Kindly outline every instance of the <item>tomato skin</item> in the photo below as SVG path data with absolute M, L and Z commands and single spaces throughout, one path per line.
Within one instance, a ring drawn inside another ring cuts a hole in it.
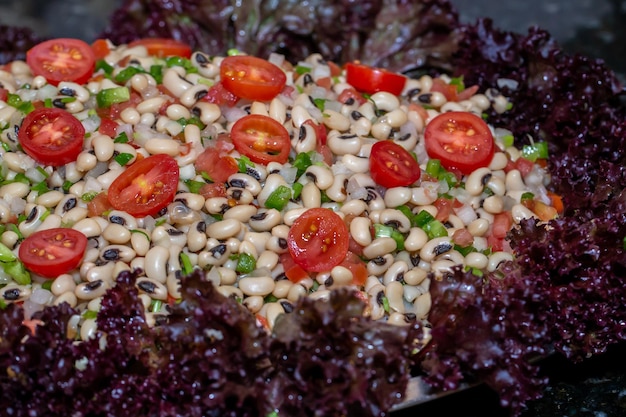
M 220 66 L 220 78 L 222 83 L 226 89 L 238 97 L 258 101 L 267 101 L 272 99 L 278 95 L 282 90 L 286 83 L 286 76 L 283 70 L 266 60 L 255 57 L 243 55 L 225 57 Z
M 282 253 L 279 258 L 284 270 L 285 276 L 292 282 L 296 283 L 304 279 L 309 277 L 309 274 L 299 265 L 295 262 L 289 253 Z
M 130 48 L 137 46 L 144 46 L 147 50 L 149 55 L 150 55 L 162 58 L 172 56 L 178 56 L 186 58 L 190 58 L 192 54 L 192 48 L 186 43 L 169 38 L 150 37 L 136 40 L 131 42 L 128 46 Z
M 198 192 L 198 194 L 202 195 L 205 199 L 217 197 L 226 197 L 226 187 L 224 182 L 217 182 L 215 183 L 208 183 L 202 186 Z
M 359 91 L 369 94 L 381 91 L 385 91 L 397 95 L 401 94 L 407 79 L 405 76 L 379 68 L 372 67 L 354 62 L 345 64 L 346 76 L 346 81 Z
M 113 206 L 109 203 L 108 198 L 106 192 L 102 192 L 97 195 L 90 201 L 87 204 L 88 213 L 88 217 L 96 217 L 100 216 L 104 213 L 113 209 Z
M 341 217 L 331 210 L 324 208 L 312 208 L 301 214 L 294 222 L 290 228 L 287 239 L 287 244 L 289 252 L 294 261 L 306 271 L 318 272 L 329 271 L 344 260 L 348 251 L 349 243 L 349 230 Z
M 179 177 L 179 168 L 175 159 L 165 154 L 157 154 L 133 163 L 119 176 L 113 182 L 110 186 L 107 194 L 109 202 L 115 209 L 125 211 L 136 217 L 143 217 L 156 214 L 173 200 L 177 190 Z
M 449 171 L 457 170 L 466 176 L 478 168 L 489 166 L 495 152 L 495 146 L 492 134 L 488 126 L 480 117 L 468 112 L 458 112 L 452 111 L 440 114 L 432 119 L 426 126 L 424 136 L 426 151 L 430 158 L 439 159 L 444 167 Z
M 225 183 L 231 175 L 238 172 L 238 165 L 234 158 L 228 154 L 235 148 L 227 135 L 220 135 L 215 143 L 211 143 L 196 159 L 194 165 L 197 172 L 204 172 L 214 183 Z
M 374 181 L 378 184 L 388 188 L 411 185 L 420 178 L 421 174 L 419 165 L 410 153 L 403 148 L 392 141 L 387 140 L 375 142 L 371 149 L 370 160 L 370 173 Z
M 367 279 L 368 275 L 367 267 L 364 261 L 361 260 L 357 255 L 350 251 L 349 250 L 345 258 L 340 264 L 342 266 L 350 270 L 353 276 L 352 283 L 353 285 L 362 286 L 364 285 Z
M 221 82 L 218 82 L 209 88 L 207 95 L 200 100 L 219 105 L 217 106 L 225 105 L 229 107 L 233 107 L 240 99 L 235 95 L 226 89 Z
M 283 125 L 271 117 L 257 114 L 251 114 L 241 118 L 232 126 L 231 133 L 231 138 L 236 149 L 254 162 L 266 165 L 270 162 L 276 162 L 283 163 L 287 162 L 291 148 L 291 144 L 289 134 Z
M 4 88 L 0 87 L 0 101 L 2 101 L 6 102 L 6 101 L 8 98 L 8 90 Z
M 90 45 L 79 39 L 66 38 L 50 39 L 37 45 L 27 51 L 26 60 L 34 75 L 41 75 L 52 85 L 57 86 L 60 82 L 65 81 L 75 82 L 79 84 L 84 84 L 91 76 L 95 67 L 95 55 Z
M 81 122 L 67 111 L 56 108 L 42 108 L 33 111 L 26 116 L 18 133 L 19 142 L 26 153 L 41 164 L 53 166 L 61 166 L 76 160 L 83 147 L 85 130 Z
M 341 103 L 345 104 L 352 101 L 356 101 L 360 105 L 367 101 L 362 94 L 358 92 L 353 88 L 345 88 L 339 95 L 337 99 Z
M 19 258 L 30 271 L 48 278 L 55 278 L 60 275 L 68 272 L 77 267 L 84 255 L 87 245 L 87 239 L 85 235 L 78 231 L 68 228 L 53 228 L 35 232 L 28 237 L 20 244 L 19 251 Z

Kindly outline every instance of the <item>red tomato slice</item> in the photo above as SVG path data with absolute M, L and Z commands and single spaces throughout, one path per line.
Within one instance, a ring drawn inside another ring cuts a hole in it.
M 76 268 L 83 257 L 87 246 L 87 239 L 85 235 L 73 229 L 67 228 L 54 228 L 36 232 L 29 236 L 20 244 L 19 251 L 19 257 L 27 269 L 48 278 L 55 278 Z
M 286 83 L 286 76 L 283 70 L 266 60 L 251 56 L 240 55 L 225 57 L 220 66 L 220 73 L 221 81 L 226 89 L 238 97 L 259 101 L 265 101 L 270 100 L 277 96 L 282 90 Z
M 190 58 L 192 54 L 191 47 L 186 43 L 169 38 L 162 38 L 155 37 L 151 38 L 145 38 L 136 40 L 128 44 L 129 49 L 136 46 L 144 46 L 147 50 L 149 55 L 160 57 L 178 56 L 186 58 Z
M 231 138 L 236 149 L 254 162 L 266 165 L 270 162 L 276 162 L 283 163 L 287 162 L 291 148 L 289 133 L 283 125 L 271 117 L 255 114 L 251 114 L 241 118 L 232 126 L 231 133 Z
M 136 217 L 143 217 L 156 214 L 173 200 L 177 190 L 179 178 L 179 168 L 175 159 L 168 155 L 162 154 L 157 154 L 133 163 L 118 177 L 111 184 L 108 191 L 108 201 L 115 209 L 125 211 Z
M 320 208 L 313 208 L 306 211 L 295 220 L 288 233 L 287 242 L 289 252 L 294 261 L 305 270 L 314 272 L 329 271 L 344 260 L 348 251 L 349 241 L 349 231 L 342 218 L 330 209 Z
M 345 64 L 346 74 L 346 81 L 359 91 L 369 94 L 381 91 L 385 91 L 397 95 L 401 94 L 407 79 L 405 76 L 379 68 L 372 67 L 354 62 Z
M 371 149 L 370 160 L 370 172 L 373 180 L 378 184 L 388 188 L 411 185 L 420 178 L 421 173 L 419 165 L 413 156 L 407 151 L 399 145 L 389 140 L 375 142 Z
M 46 41 L 39 44 L 27 51 L 26 60 L 34 75 L 41 75 L 51 84 L 56 86 L 62 81 L 75 82 L 79 84 L 85 83 L 91 76 L 95 67 L 95 55 L 90 45 L 79 39 L 63 38 L 59 38 Z
M 19 142 L 26 153 L 42 165 L 61 166 L 76 160 L 82 149 L 85 133 L 85 129 L 79 120 L 67 111 L 56 108 L 40 108 L 33 111 L 26 116 L 18 133 Z
M 453 112 L 441 113 L 431 120 L 425 128 L 424 136 L 426 150 L 430 158 L 439 159 L 444 167 L 449 170 L 456 169 L 466 175 L 479 168 L 488 166 L 492 159 L 495 151 L 494 139 L 488 126 L 480 117 L 468 112 Z

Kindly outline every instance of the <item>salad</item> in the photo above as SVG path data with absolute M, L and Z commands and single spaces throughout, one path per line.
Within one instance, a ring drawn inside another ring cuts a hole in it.
M 20 128 L 4 130 L 5 194 L 11 203 L 3 236 L 3 266 L 6 276 L 2 358 L 7 362 L 7 400 L 12 397 L 11 414 L 27 409 L 61 412 L 67 394 L 88 415 L 202 413 L 200 404 L 233 415 L 298 414 L 304 405 L 309 415 L 357 412 L 378 416 L 399 400 L 410 371 L 425 374 L 432 385 L 452 389 L 464 378 L 483 380 L 501 392 L 502 403 L 519 411 L 524 402 L 539 395 L 543 383 L 528 360 L 553 348 L 575 359 L 601 350 L 621 336 L 601 317 L 618 314 L 623 263 L 623 222 L 612 213 L 622 213 L 612 143 L 586 151 L 585 135 L 573 158 L 586 158 L 586 170 L 571 177 L 572 161 L 561 138 L 576 128 L 558 123 L 555 128 L 533 113 L 531 89 L 572 88 L 570 80 L 557 77 L 545 61 L 539 79 L 518 62 L 491 62 L 493 49 L 517 47 L 528 61 L 539 43 L 558 66 L 590 65 L 608 81 L 604 90 L 581 90 L 592 107 L 597 99 L 606 120 L 622 117 L 614 98 L 618 87 L 604 67 L 579 57 L 559 57 L 545 33 L 534 32 L 526 39 L 493 31 L 485 21 L 473 27 L 460 27 L 441 42 L 459 46 L 448 65 L 473 60 L 454 76 L 432 73 L 411 78 L 356 62 L 337 68 L 317 54 L 290 63 L 281 53 L 262 59 L 236 52 L 226 57 L 194 51 L 186 42 L 152 39 L 117 45 L 103 39 L 90 46 L 75 40 L 54 40 L 31 48 L 25 62 L 10 64 L 4 110 Z M 63 43 L 82 58 L 65 61 L 61 80 L 43 70 Z M 612 183 L 612 191 L 602 186 L 571 202 L 590 177 Z M 509 173 L 522 173 L 524 189 L 509 188 Z M 486 232 L 469 233 L 470 223 L 489 218 Z M 276 211 L 283 215 L 269 230 L 262 224 Z M 424 2 L 425 14 L 446 3 Z M 142 405 L 128 399 L 139 395 L 152 401 Z M 563 249 L 591 241 L 595 244 L 571 251 Z M 39 363 L 38 349 L 54 360 Z M 363 211 L 354 211 L 350 201 L 362 201 Z M 603 161 L 600 177 L 591 162 Z M 550 124 L 570 115 L 556 112 Z M 583 282 L 594 284 L 594 292 L 586 291 Z M 586 301 L 597 307 L 579 310 Z M 263 70 L 245 77 L 251 67 Z M 367 130 L 357 123 L 369 118 Z M 483 31 L 497 34 L 485 40 Z M 358 380 L 370 383 L 354 389 Z

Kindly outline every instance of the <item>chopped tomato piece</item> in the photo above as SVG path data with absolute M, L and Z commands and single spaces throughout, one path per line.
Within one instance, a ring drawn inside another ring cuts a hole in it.
M 207 94 L 200 100 L 219 105 L 225 105 L 229 107 L 233 106 L 238 102 L 239 98 L 234 94 L 227 90 L 221 82 L 217 82 L 217 83 L 210 87 Z
M 226 187 L 224 182 L 220 182 L 218 183 L 208 183 L 200 188 L 198 193 L 206 199 L 216 197 L 226 197 Z
M 204 173 L 215 183 L 223 183 L 227 181 L 230 176 L 238 172 L 238 166 L 236 161 L 233 157 L 229 155 L 230 151 L 234 149 L 233 145 L 226 136 L 220 136 L 215 143 L 206 148 L 197 158 L 194 164 L 197 172 Z
M 339 102 L 344 104 L 351 103 L 354 101 L 360 105 L 367 101 L 363 96 L 363 95 L 354 89 L 350 87 L 351 88 L 345 88 L 339 95 L 337 99 Z
M 104 39 L 96 39 L 91 45 L 92 50 L 94 54 L 95 59 L 98 60 L 103 59 L 110 53 L 110 49 L 108 41 Z
M 472 244 L 474 240 L 473 236 L 467 229 L 463 228 L 464 229 L 456 229 L 452 236 L 452 241 L 457 245 L 464 247 L 468 246 Z
M 280 261 L 283 267 L 285 275 L 292 282 L 296 283 L 304 279 L 309 277 L 309 274 L 299 265 L 293 260 L 292 256 L 288 253 L 284 253 L 280 255 Z
M 102 134 L 106 135 L 114 139 L 117 135 L 117 129 L 119 124 L 113 120 L 107 117 L 103 117 L 105 118 L 101 118 L 101 122 L 98 131 Z
M 453 206 L 453 200 L 444 197 L 440 197 L 432 204 L 437 208 L 437 212 L 436 219 L 442 222 L 447 221 L 449 216 L 452 212 Z
M 367 267 L 364 261 L 360 259 L 357 255 L 349 251 L 348 252 L 345 258 L 339 265 L 344 267 L 350 270 L 353 276 L 352 283 L 353 285 L 362 286 L 364 285 L 367 279 L 368 275 Z
M 109 203 L 108 198 L 106 192 L 102 192 L 97 195 L 90 201 L 87 204 L 88 213 L 88 217 L 96 217 L 100 216 L 104 213 L 113 209 L 113 206 Z

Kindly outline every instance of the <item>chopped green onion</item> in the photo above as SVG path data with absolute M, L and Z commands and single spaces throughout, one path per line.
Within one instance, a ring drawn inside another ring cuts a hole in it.
M 62 184 L 62 186 L 61 188 L 67 193 L 73 185 L 73 183 L 71 181 L 67 180 Z
M 184 275 L 190 275 L 193 271 L 193 265 L 189 257 L 186 253 L 182 252 L 179 255 L 180 262 L 182 271 Z
M 427 174 L 434 178 L 438 178 L 441 168 L 441 161 L 438 159 L 429 159 L 427 163 L 426 168 L 425 170 Z
M 423 228 L 430 222 L 435 220 L 435 219 L 429 212 L 425 210 L 421 210 L 415 217 L 415 226 L 422 228 Z
M 272 294 L 270 294 L 265 297 L 264 298 L 264 303 L 278 302 L 278 298 Z
M 448 171 L 442 170 L 443 171 L 439 173 L 438 178 L 441 181 L 445 181 L 448 185 L 449 187 L 453 187 L 457 185 L 458 184 L 458 180 L 454 173 Z
M 253 162 L 247 157 L 244 155 L 242 155 L 238 158 L 236 158 L 237 163 L 238 167 L 238 171 L 241 173 L 247 173 L 248 169 L 248 167 L 253 167 L 255 166 Z
M 238 257 L 237 262 L 236 271 L 244 274 L 252 272 L 256 269 L 256 262 L 255 258 L 251 255 L 247 253 L 240 253 Z
M 36 169 L 44 178 L 49 178 L 50 174 L 42 167 L 41 166 L 37 166 Z
M 205 182 L 192 180 L 191 179 L 189 180 L 185 180 L 184 182 L 188 188 L 190 193 L 198 194 L 201 188 L 206 184 Z
M 297 65 L 295 68 L 295 72 L 300 75 L 311 72 L 312 68 L 310 66 L 302 65 Z
M 43 290 L 44 289 L 50 291 L 54 280 L 47 280 L 43 282 L 41 286 Z
M 302 183 L 294 183 L 292 187 L 293 193 L 293 198 L 295 199 L 299 198 L 304 186 Z
M 129 141 L 129 139 L 126 133 L 127 132 L 122 132 L 117 136 L 115 137 L 114 142 L 115 143 L 128 143 Z
M 456 86 L 457 92 L 461 92 L 465 90 L 465 87 L 463 75 L 459 77 L 455 77 L 450 79 L 449 85 L 451 85 Z
M 507 147 L 513 146 L 514 142 L 514 136 L 510 134 L 506 135 L 505 135 L 501 137 L 504 146 Z
M 461 255 L 465 256 L 472 252 L 476 252 L 476 248 L 475 248 L 471 245 L 463 247 L 458 245 L 454 245 L 454 249 L 458 251 Z
M 157 300 L 153 299 L 150 304 L 148 310 L 149 312 L 158 313 L 161 309 L 163 305 L 163 303 L 161 300 Z
M 380 301 L 385 312 L 388 313 L 390 309 L 389 302 L 388 298 L 386 296 L 382 296 L 380 300 Z
M 374 224 L 374 234 L 376 238 L 385 237 L 390 237 L 396 242 L 396 246 L 398 251 L 404 250 L 404 242 L 405 240 L 403 235 L 396 229 L 390 226 L 385 225 L 381 224 Z
M 532 200 L 534 199 L 534 194 L 531 192 L 525 192 L 521 195 L 520 200 L 522 202 Z
M 522 156 L 530 161 L 534 162 L 538 159 L 548 159 L 548 149 L 547 142 L 543 141 L 539 141 L 528 145 L 524 145 L 522 149 Z
M 89 202 L 93 200 L 93 199 L 100 193 L 96 191 L 93 191 L 89 192 L 82 194 L 81 199 L 85 202 Z
M 113 71 L 114 67 L 107 63 L 104 59 L 101 59 L 96 61 L 95 67 L 95 71 L 102 70 L 105 74 L 110 75 Z
M 423 229 L 428 235 L 429 239 L 433 239 L 439 237 L 443 237 L 448 236 L 448 232 L 444 225 L 438 220 L 433 220 L 424 226 Z
M 129 88 L 125 87 L 114 87 L 112 88 L 107 88 L 99 91 L 96 96 L 96 99 L 98 107 L 103 108 L 109 107 L 113 104 L 121 103 L 130 100 L 130 92 Z
M 166 66 L 170 68 L 174 66 L 178 66 L 182 67 L 189 73 L 197 72 L 197 68 L 193 66 L 193 65 L 189 59 L 178 56 L 172 56 L 165 59 Z
M 161 84 L 162 83 L 163 73 L 163 66 L 159 65 L 152 65 L 149 71 L 150 75 L 154 78 L 157 84 Z
M 86 310 L 82 313 L 82 317 L 85 319 L 95 319 L 97 316 L 97 311 L 91 310 Z
M 269 208 L 273 208 L 280 211 L 284 208 L 292 197 L 292 190 L 288 187 L 284 185 L 280 185 L 279 187 L 270 194 L 265 203 L 265 207 Z
M 297 178 L 304 174 L 307 168 L 313 164 L 310 152 L 304 152 L 302 153 L 298 153 L 292 165 L 297 169 Z
M 121 71 L 114 77 L 114 81 L 119 84 L 124 84 L 131 79 L 134 75 L 142 73 L 146 73 L 144 72 L 146 71 L 141 68 L 133 66 L 128 66 L 130 67 L 127 67 Z
M 10 147 L 8 143 L 2 142 L 2 146 L 3 150 L 7 152 L 11 151 Z
M 4 272 L 20 285 L 27 285 L 31 283 L 31 278 L 29 272 L 25 268 L 22 262 L 18 259 L 10 262 L 2 263 L 2 265 Z
M 120 153 L 114 157 L 115 161 L 122 166 L 124 166 L 133 159 L 134 155 L 127 153 Z
M 323 112 L 325 109 L 325 107 L 326 99 L 320 98 L 315 98 L 314 100 L 313 98 L 313 102 L 318 109 Z
M 232 56 L 241 55 L 241 53 L 238 49 L 234 48 L 231 48 L 227 50 L 227 56 Z
M 41 195 L 51 190 L 48 186 L 47 182 L 45 180 L 36 184 L 31 187 L 31 191 L 35 191 L 39 195 Z
M 7 226 L 8 229 L 7 230 L 11 231 L 17 235 L 18 236 L 18 240 L 23 240 L 24 238 L 23 234 L 21 232 L 16 224 L 10 223 Z
M 5 245 L 1 243 L 0 244 L 0 262 L 11 262 L 16 260 L 17 256 Z

